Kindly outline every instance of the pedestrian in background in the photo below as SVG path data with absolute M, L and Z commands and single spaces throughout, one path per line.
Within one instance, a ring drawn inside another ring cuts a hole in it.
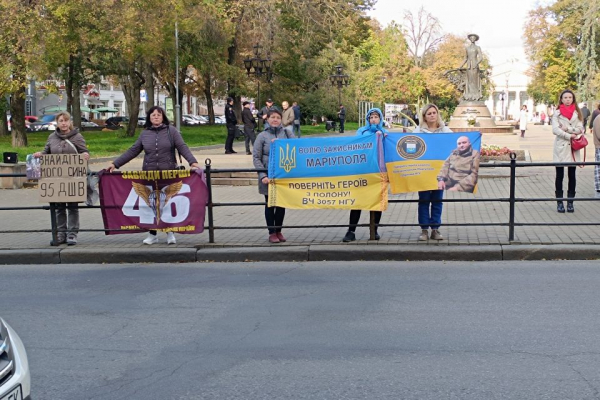
M 294 112 L 287 101 L 283 101 L 282 104 L 283 111 L 282 116 L 282 124 L 284 128 L 291 132 L 293 132 L 294 115 Z
M 233 144 L 237 127 L 237 118 L 233 108 L 234 100 L 232 97 L 228 97 L 226 101 L 227 103 L 225 107 L 225 115 L 227 131 L 227 134 L 225 146 L 225 154 L 232 154 L 237 153 L 233 148 Z
M 583 115 L 576 102 L 575 94 L 570 90 L 564 90 L 559 97 L 559 106 L 553 114 L 552 121 L 552 131 L 555 136 L 553 155 L 553 162 L 580 162 L 580 150 L 573 151 L 571 145 L 571 141 L 577 138 L 584 133 L 583 120 Z M 567 212 L 574 212 L 573 199 L 576 193 L 576 166 L 568 166 L 568 173 Z M 556 198 L 563 198 L 563 189 L 564 167 L 556 166 L 555 191 Z M 562 201 L 557 201 L 557 212 L 564 213 L 565 209 Z
M 269 98 L 270 99 L 267 99 L 265 103 L 266 105 L 262 107 L 258 114 L 257 115 L 259 119 L 263 121 L 263 131 L 267 129 L 269 126 L 268 119 L 268 115 L 269 111 L 276 109 L 278 109 L 273 105 L 273 100 Z
M 596 105 L 596 110 L 595 108 L 591 115 L 590 120 L 589 128 L 592 129 L 595 118 L 600 114 L 600 103 L 599 101 Z
M 300 138 L 301 136 L 301 112 L 300 107 L 297 102 L 293 102 L 292 108 L 294 112 L 293 133 L 294 133 L 296 137 Z
M 583 118 L 583 124 L 584 134 L 586 131 L 587 123 L 589 118 L 591 114 L 587 106 L 587 103 L 584 102 L 582 108 L 581 106 L 581 111 Z
M 56 130 L 49 135 L 44 150 L 33 154 L 34 158 L 38 158 L 45 154 L 81 154 L 85 160 L 89 160 L 89 152 L 85 140 L 77 128 L 74 128 L 71 116 L 67 111 L 61 111 L 56 116 L 57 126 Z M 49 245 L 58 245 L 66 243 L 69 245 L 76 245 L 79 226 L 79 212 L 78 203 L 70 202 L 68 203 L 54 203 L 56 207 L 56 216 L 58 233 L 56 244 L 52 241 Z
M 254 117 L 250 108 L 250 104 L 248 101 L 244 101 L 243 104 L 242 117 L 242 121 L 244 125 L 245 145 L 247 155 L 251 155 L 250 146 L 250 142 L 254 147 L 255 137 L 255 131 L 256 123 Z
M 439 231 L 442 216 L 443 204 L 442 200 L 444 194 L 444 190 L 429 190 L 427 191 L 419 191 L 418 216 L 418 220 L 421 227 L 420 241 L 424 241 L 428 240 L 428 228 L 432 229 L 430 238 L 433 240 L 443 240 L 443 237 Z M 452 133 L 452 130 L 445 125 L 441 117 L 438 107 L 433 104 L 427 104 L 421 109 L 420 118 L 421 123 L 413 131 L 413 133 Z
M 529 116 L 527 107 L 528 106 L 524 105 L 521 107 L 519 119 L 519 128 L 521 132 L 521 137 L 524 138 L 525 132 L 527 128 L 528 116 Z
M 384 126 L 384 122 L 383 115 L 380 109 L 374 108 L 368 111 L 366 115 L 366 125 L 358 129 L 356 133 L 357 136 L 370 135 L 383 135 L 388 133 Z M 356 228 L 360 219 L 361 214 L 361 210 L 351 210 L 350 214 L 349 227 L 343 239 L 343 242 L 350 242 L 356 240 L 355 235 Z M 382 215 L 382 211 L 369 211 L 373 214 L 375 223 L 377 226 L 380 222 Z M 376 226 L 375 236 L 375 240 L 379 240 L 381 236 L 377 231 L 377 227 Z
M 595 149 L 595 161 L 600 163 L 600 118 L 596 118 L 593 123 L 592 130 L 593 137 Z M 595 196 L 596 198 L 600 198 L 600 165 L 594 165 L 594 174 Z
M 142 170 L 149 171 L 176 170 L 178 166 L 175 153 L 176 149 L 182 157 L 187 160 L 192 170 L 199 167 L 197 161 L 184 141 L 180 133 L 176 128 L 172 127 L 164 110 L 161 107 L 155 106 L 149 109 L 146 115 L 146 121 L 143 130 L 134 144 L 123 154 L 111 163 L 107 168 L 108 172 L 112 172 L 116 169 L 118 169 L 136 157 L 143 151 L 144 155 Z M 157 230 L 150 230 L 147 236 L 143 241 L 144 244 L 150 245 L 158 243 Z M 176 239 L 173 232 L 167 232 L 167 244 L 176 244 Z
M 346 117 L 346 110 L 342 103 L 339 106 L 340 108 L 338 112 L 338 116 L 340 124 L 339 132 L 344 134 L 344 130 L 345 126 L 344 125 Z
M 254 146 L 253 157 L 253 161 L 255 169 L 268 169 L 271 144 L 274 140 L 278 139 L 295 138 L 293 132 L 289 132 L 282 127 L 282 114 L 278 109 L 274 109 L 268 112 L 267 116 L 269 127 L 259 134 L 256 139 Z M 268 186 L 270 181 L 266 172 L 258 172 L 259 183 L 258 188 L 260 194 L 264 195 L 266 203 L 265 208 L 265 218 L 269 233 L 269 242 L 274 243 L 286 242 L 286 238 L 282 235 L 281 230 L 285 215 L 285 207 L 268 207 Z M 279 228 L 272 228 L 275 226 L 279 226 Z

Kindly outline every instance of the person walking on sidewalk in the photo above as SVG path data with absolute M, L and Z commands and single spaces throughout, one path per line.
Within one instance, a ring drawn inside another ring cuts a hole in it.
M 237 127 L 237 118 L 233 108 L 234 100 L 232 97 L 228 97 L 226 101 L 227 103 L 225 106 L 225 115 L 227 131 L 227 134 L 225 146 L 225 154 L 232 154 L 237 153 L 233 148 L 233 144 Z
M 344 131 L 345 125 L 344 127 L 346 116 L 346 110 L 342 103 L 339 106 L 340 108 L 338 112 L 338 116 L 340 124 L 339 131 L 340 133 L 344 133 Z
M 577 138 L 584 133 L 583 122 L 583 116 L 576 102 L 575 94 L 570 90 L 564 90 L 559 97 L 559 106 L 554 113 L 552 117 L 552 131 L 555 136 L 553 152 L 553 162 L 580 162 L 580 150 L 573 151 L 571 145 L 571 141 Z M 574 212 L 573 199 L 576 193 L 576 166 L 568 166 L 568 173 L 567 212 Z M 563 189 L 564 167 L 556 166 L 555 193 L 556 198 L 563 198 Z M 565 209 L 562 201 L 557 201 L 557 212 L 564 213 Z
M 292 108 L 294 112 L 293 132 L 299 139 L 301 136 L 301 112 L 300 107 L 297 102 L 293 102 L 293 104 Z
M 282 124 L 284 128 L 291 132 L 293 132 L 294 115 L 294 110 L 292 109 L 287 101 L 283 101 L 282 104 L 283 111 L 282 116 Z
M 197 161 L 185 143 L 180 133 L 176 128 L 172 127 L 164 110 L 161 107 L 155 106 L 149 109 L 147 113 L 144 128 L 137 140 L 129 149 L 110 164 L 107 168 L 108 172 L 112 172 L 126 164 L 144 151 L 144 156 L 142 170 L 147 171 L 175 170 L 178 167 L 175 154 L 175 149 L 187 160 L 192 170 L 199 167 Z M 151 229 L 147 236 L 143 241 L 144 244 L 151 245 L 158 242 L 157 231 Z M 167 232 L 167 244 L 176 244 L 176 240 L 173 232 Z
M 432 229 L 430 238 L 433 240 L 443 240 L 443 236 L 439 232 L 441 221 L 443 205 L 442 198 L 443 200 L 444 190 L 429 190 L 427 191 L 419 191 L 418 216 L 418 220 L 421 227 L 420 241 L 424 241 L 428 240 L 428 228 Z M 452 133 L 452 130 L 445 125 L 443 121 L 436 105 L 432 104 L 427 104 L 422 109 L 420 115 L 420 124 L 412 133 Z
M 368 111 L 366 115 L 366 125 L 357 130 L 356 136 L 369 135 L 375 135 L 373 134 L 382 135 L 389 133 L 384 127 L 383 115 L 380 109 L 374 108 Z M 356 240 L 355 233 L 361 214 L 361 210 L 351 210 L 350 215 L 349 227 L 342 241 L 345 242 L 350 242 Z M 374 217 L 374 221 L 377 226 L 380 222 L 382 215 L 382 211 L 371 211 Z M 377 227 L 376 226 L 375 240 L 379 240 L 381 236 L 377 231 Z
M 591 113 L 588 108 L 587 105 L 588 104 L 584 102 L 582 107 L 581 108 L 581 112 L 583 119 L 583 129 L 584 129 L 583 133 L 585 134 L 588 120 L 591 115 Z
M 44 150 L 33 154 L 34 158 L 38 158 L 45 154 L 81 154 L 85 160 L 89 160 L 89 152 L 84 138 L 73 125 L 70 113 L 63 111 L 56 114 L 57 127 L 55 131 L 49 135 Z M 69 203 L 55 203 L 56 208 L 57 232 L 57 243 L 51 242 L 50 245 L 58 245 L 66 243 L 71 246 L 77 244 L 77 237 L 80 224 L 78 203 L 71 202 Z
M 247 101 L 243 101 L 242 121 L 244 125 L 245 145 L 247 155 L 251 155 L 250 146 L 250 142 L 254 147 L 255 137 L 255 131 L 256 123 L 254 117 L 250 108 L 250 103 Z
M 592 130 L 593 137 L 595 149 L 595 161 L 600 163 L 600 118 L 596 118 L 593 123 Z M 594 165 L 594 179 L 595 197 L 600 199 L 600 165 Z
M 519 128 L 521 132 L 521 137 L 524 138 L 525 132 L 527 128 L 528 118 L 529 117 L 528 110 L 526 105 L 523 105 L 520 112 L 519 121 Z
M 253 159 L 255 169 L 267 169 L 269 164 L 269 159 L 271 143 L 277 139 L 282 139 L 295 138 L 294 134 L 283 128 L 282 123 L 282 113 L 276 109 L 268 111 L 267 118 L 267 122 L 270 126 L 258 135 L 254 144 Z M 285 215 L 285 208 L 281 207 L 268 207 L 268 186 L 270 181 L 266 172 L 258 172 L 259 183 L 258 187 L 259 193 L 265 196 L 265 217 L 269 235 L 268 242 L 275 243 L 285 242 L 286 238 L 282 235 L 281 230 Z M 278 226 L 278 228 L 273 227 Z

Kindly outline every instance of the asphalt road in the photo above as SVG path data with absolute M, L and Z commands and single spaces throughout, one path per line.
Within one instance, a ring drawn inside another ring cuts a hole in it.
M 499 399 L 600 399 L 600 318 L 600 263 L 592 262 L 428 263 L 330 263 L 0 266 L 0 313 L 20 334 L 29 352 L 34 399 Z

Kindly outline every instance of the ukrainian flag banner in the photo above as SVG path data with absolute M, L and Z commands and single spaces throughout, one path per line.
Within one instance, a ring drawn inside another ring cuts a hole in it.
M 479 166 L 481 142 L 481 132 L 460 132 L 456 133 L 389 133 L 384 140 L 384 147 L 385 161 L 392 194 L 442 189 L 451 191 L 476 192 Z
M 294 209 L 353 209 L 382 211 L 387 208 L 387 178 L 383 161 L 382 141 L 380 136 L 374 134 L 363 136 L 327 138 L 280 139 L 271 143 L 268 175 L 271 180 L 269 187 L 269 206 L 276 206 Z

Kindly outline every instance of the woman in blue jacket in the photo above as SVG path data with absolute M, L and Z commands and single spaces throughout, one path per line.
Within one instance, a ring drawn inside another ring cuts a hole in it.
M 366 125 L 358 129 L 356 134 L 357 136 L 379 134 L 387 134 L 388 132 L 384 127 L 384 122 L 383 115 L 380 109 L 374 108 L 369 110 L 366 116 Z M 343 239 L 343 242 L 350 242 L 356 240 L 355 231 L 361 215 L 361 210 L 351 210 L 350 215 L 349 229 Z M 371 211 L 374 215 L 374 222 L 378 225 L 381 219 L 382 213 L 381 211 Z M 376 230 L 375 240 L 379 240 L 380 236 Z

